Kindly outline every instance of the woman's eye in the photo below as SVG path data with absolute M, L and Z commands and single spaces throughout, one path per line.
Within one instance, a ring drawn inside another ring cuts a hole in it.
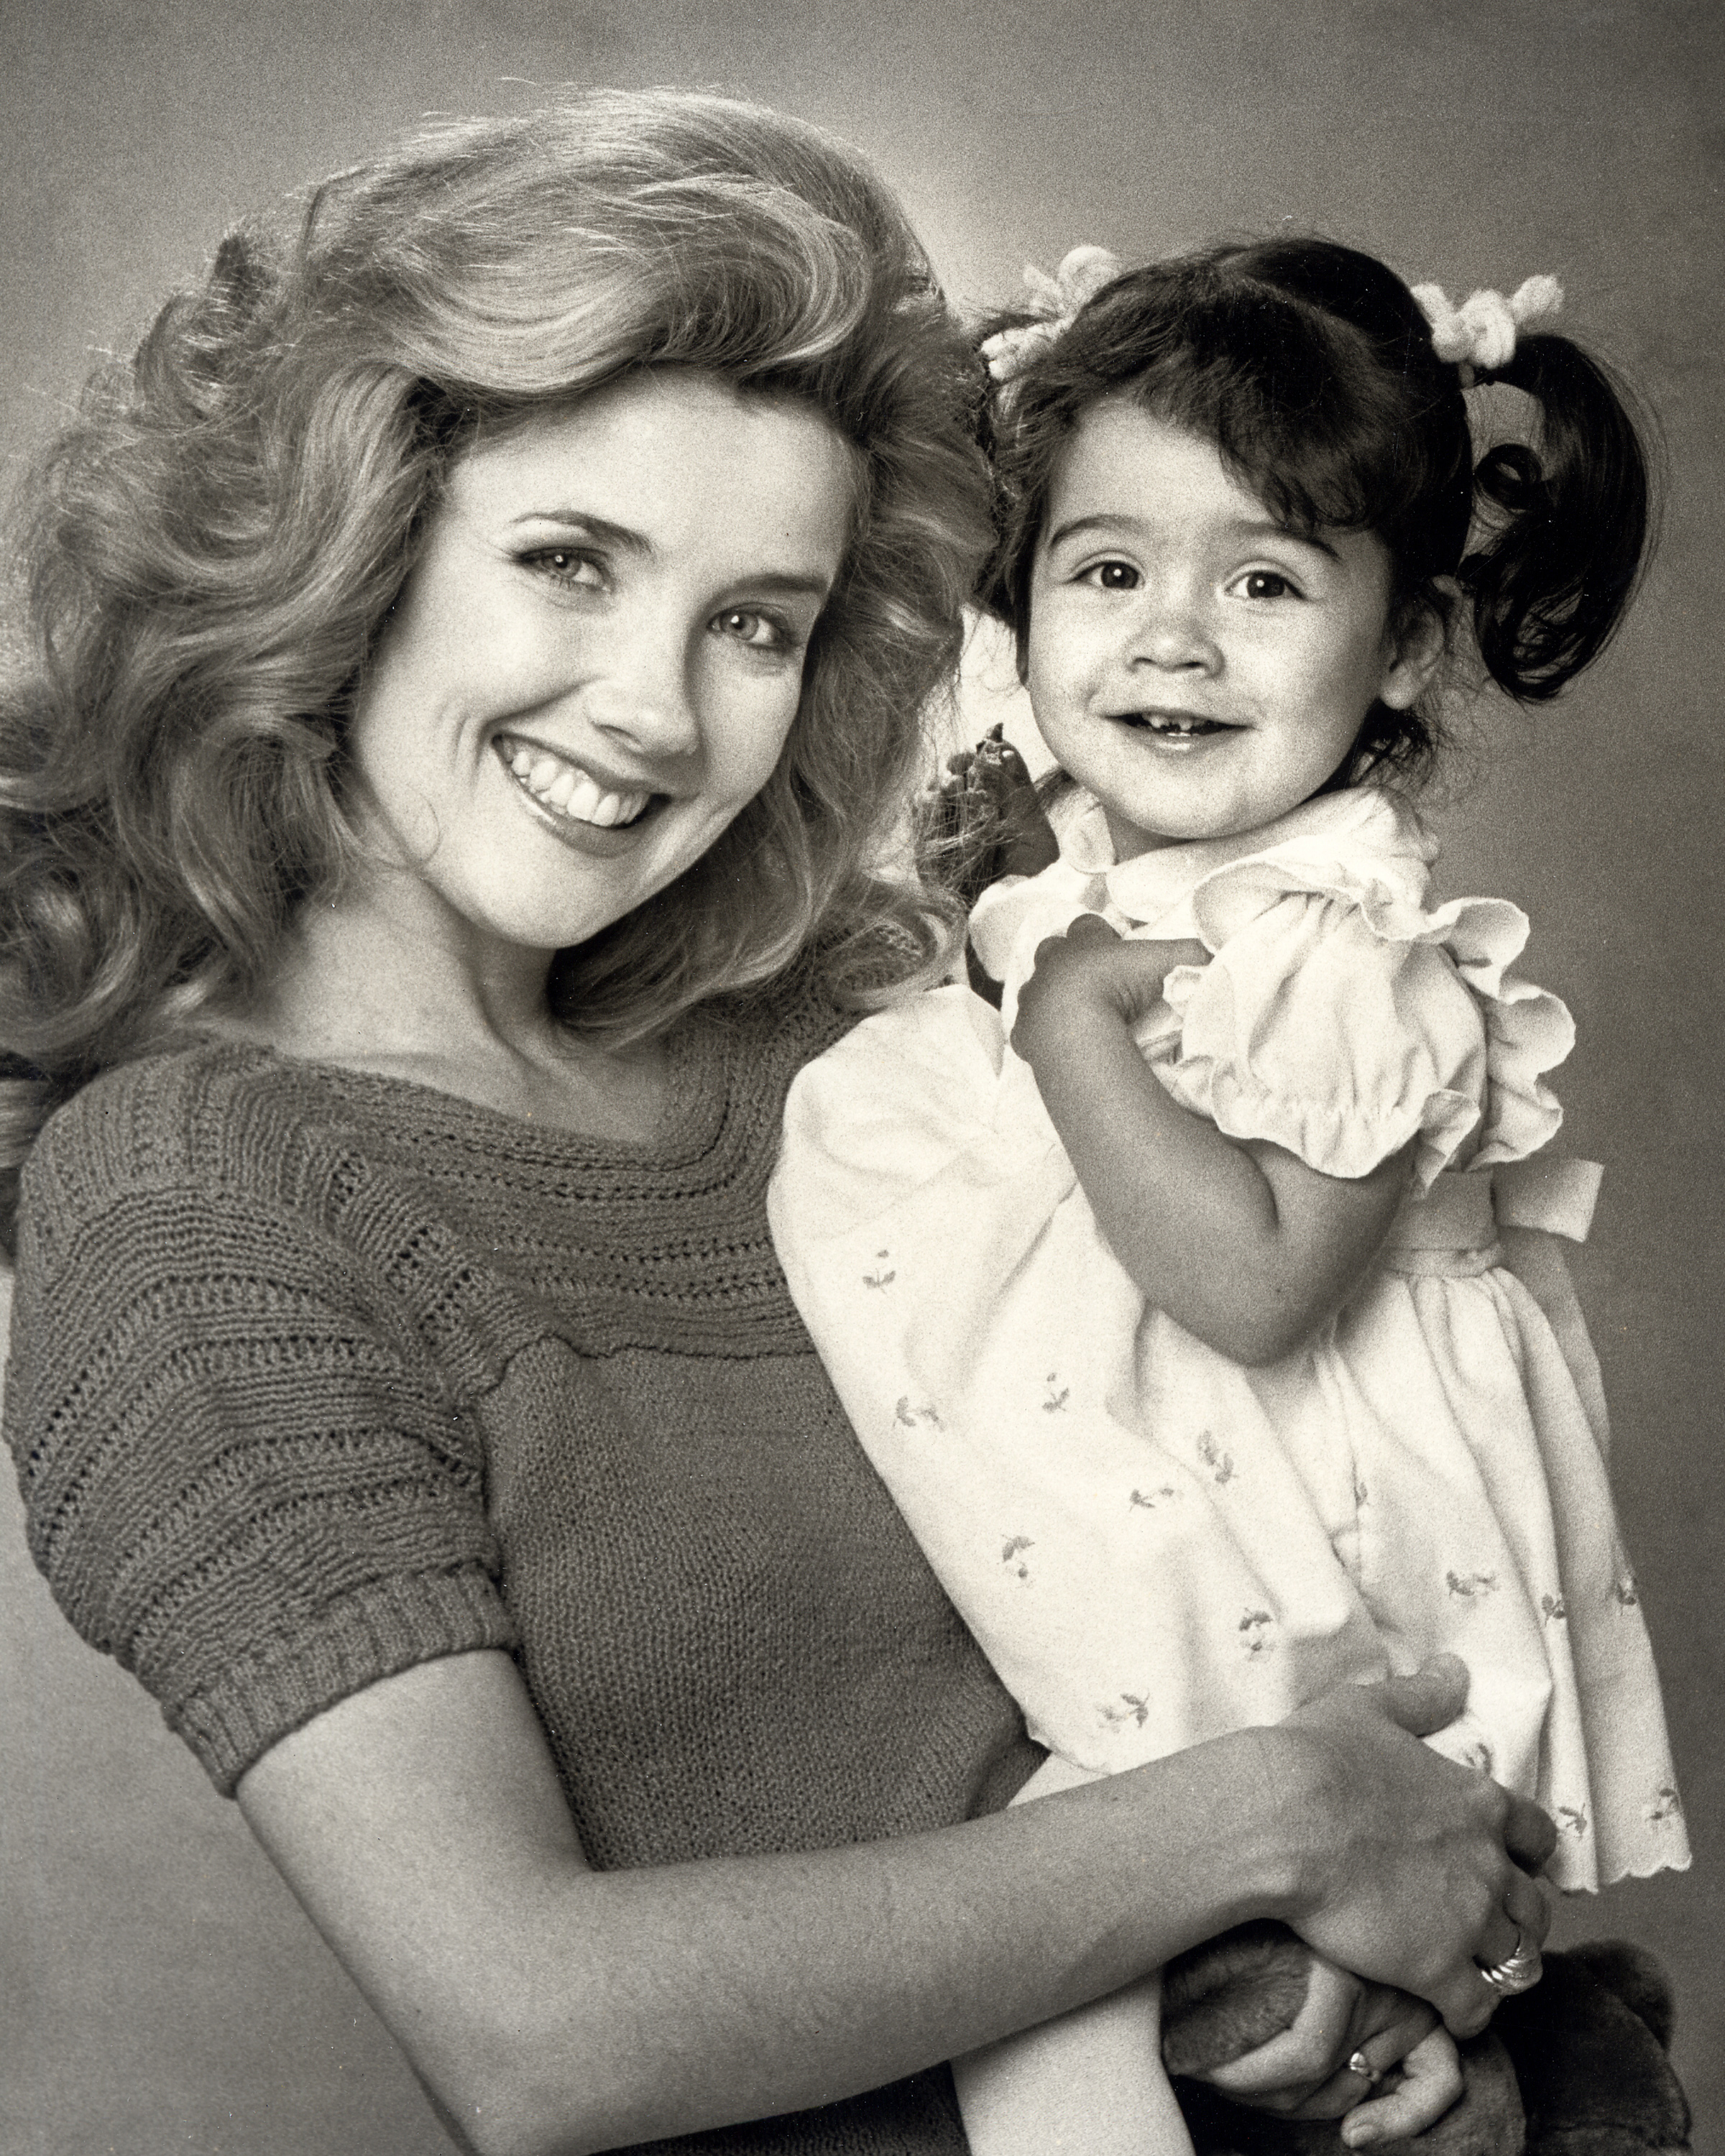
M 715 618 L 712 626 L 721 636 L 754 649 L 770 650 L 790 648 L 794 641 L 785 624 L 773 617 L 752 608 L 727 609 Z
M 1117 560 L 1108 560 L 1091 565 L 1083 574 L 1083 580 L 1104 591 L 1127 591 L 1137 588 L 1142 581 L 1140 572 L 1132 563 Z
M 1268 571 L 1255 571 L 1245 573 L 1239 581 L 1242 595 L 1250 599 L 1273 599 L 1288 596 L 1299 596 L 1291 580 L 1279 572 Z
M 558 583 L 587 588 L 602 588 L 605 580 L 602 568 L 588 553 L 572 547 L 542 547 L 522 557 L 526 566 L 541 570 Z

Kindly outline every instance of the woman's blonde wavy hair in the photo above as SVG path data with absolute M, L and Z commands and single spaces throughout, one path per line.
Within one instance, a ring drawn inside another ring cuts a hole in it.
M 337 888 L 357 845 L 340 801 L 344 732 L 366 655 L 410 567 L 451 461 L 482 429 L 488 439 L 642 367 L 686 367 L 810 403 L 853 444 L 860 479 L 855 539 L 810 649 L 799 712 L 773 778 L 702 860 L 640 909 L 557 962 L 553 993 L 571 1024 L 619 1044 L 660 1030 L 694 1003 L 809 964 L 839 999 L 858 1003 L 933 962 L 951 921 L 942 900 L 872 868 L 919 767 L 925 706 L 955 669 L 963 604 L 988 543 L 988 482 L 973 438 L 981 378 L 899 207 L 856 155 L 808 126 L 718 96 L 603 92 L 521 118 L 442 125 L 316 187 L 293 224 L 246 223 L 226 238 L 202 287 L 170 300 L 133 357 L 91 381 L 78 418 L 44 454 L 23 506 L 25 650 L 0 692 L 0 1170 L 11 1180 L 47 1113 L 95 1072 L 183 1031 L 206 1008 L 263 982 L 296 907 Z

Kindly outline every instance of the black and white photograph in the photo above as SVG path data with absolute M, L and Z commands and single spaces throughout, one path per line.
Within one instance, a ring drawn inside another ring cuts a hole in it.
M 31 2156 L 1725 2156 L 1725 1467 L 1724 1001 L 1725 18 L 1711 0 L 1099 0 L 1083 9 L 1022 1 L 14 0 L 1 20 L 0 1409 L 0 2148 Z

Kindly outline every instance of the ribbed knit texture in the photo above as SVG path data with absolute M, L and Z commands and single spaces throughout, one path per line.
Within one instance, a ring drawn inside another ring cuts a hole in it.
M 28 1168 L 6 1411 L 36 1559 L 79 1631 L 139 1676 L 224 1792 L 277 1739 L 341 1697 L 429 1658 L 486 1646 L 513 1649 L 542 1715 L 587 1854 L 601 1868 L 827 1846 L 946 1825 L 1004 1801 L 1034 1762 L 1016 1717 L 855 1444 L 784 1288 L 763 1213 L 787 1084 L 842 1023 L 803 998 L 704 1013 L 673 1041 L 667 1127 L 650 1148 L 598 1143 L 407 1084 L 217 1045 L 138 1062 L 90 1085 L 49 1124 Z M 851 2103 L 655 2146 L 755 2156 L 958 2156 L 964 2145 L 944 2069 Z

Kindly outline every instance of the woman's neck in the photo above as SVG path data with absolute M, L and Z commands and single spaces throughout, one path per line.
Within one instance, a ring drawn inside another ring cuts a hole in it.
M 659 1041 L 614 1050 L 583 1039 L 552 1014 L 546 993 L 552 955 L 480 935 L 455 916 L 427 919 L 422 907 L 390 904 L 388 891 L 354 891 L 300 910 L 265 989 L 217 1019 L 222 1034 L 264 1044 L 289 1056 L 401 1077 L 540 1124 L 640 1143 L 652 1140 L 664 1120 L 666 1062 Z

